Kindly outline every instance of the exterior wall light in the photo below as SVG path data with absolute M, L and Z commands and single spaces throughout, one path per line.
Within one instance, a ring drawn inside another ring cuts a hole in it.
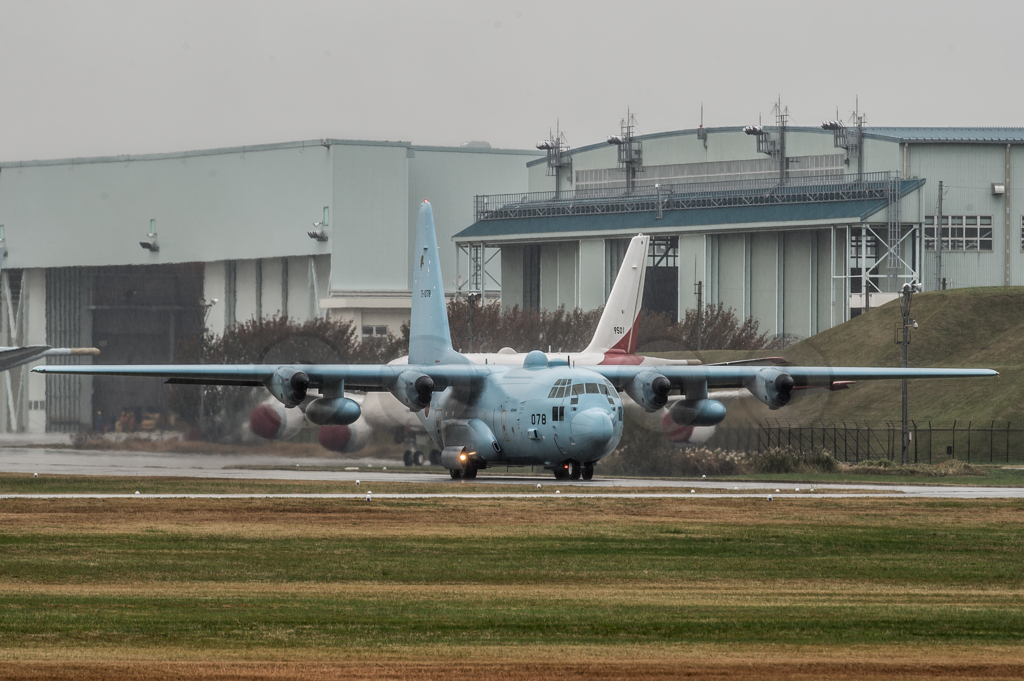
M 152 252 L 157 252 L 160 250 L 157 241 L 157 235 L 155 227 L 155 219 L 151 219 L 149 232 L 147 235 L 147 239 L 139 242 L 141 247 Z
M 308 230 L 307 234 L 310 238 L 319 242 L 325 242 L 328 240 L 328 236 L 323 228 L 329 225 L 329 207 L 325 206 L 323 209 L 323 217 L 322 221 L 313 223 L 314 229 Z

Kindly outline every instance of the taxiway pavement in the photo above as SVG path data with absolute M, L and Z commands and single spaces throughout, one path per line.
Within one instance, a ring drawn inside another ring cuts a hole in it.
M 248 498 L 308 496 L 312 497 L 363 498 L 373 482 L 403 482 L 436 484 L 450 487 L 438 493 L 446 496 L 481 498 L 514 497 L 550 497 L 557 491 L 563 497 L 599 496 L 604 497 L 764 497 L 771 492 L 779 498 L 853 496 L 913 498 L 1024 498 L 1024 487 L 1001 487 L 881 484 L 826 484 L 724 481 L 689 479 L 597 478 L 591 481 L 557 481 L 548 475 L 524 475 L 498 470 L 481 474 L 471 485 L 543 485 L 537 494 L 507 494 L 467 493 L 463 482 L 453 480 L 445 473 L 405 468 L 400 462 L 371 459 L 331 460 L 316 458 L 292 458 L 255 454 L 193 454 L 98 451 L 12 447 L 0 449 L 0 468 L 1 472 L 47 475 L 81 475 L 127 477 L 163 476 L 252 480 L 310 480 L 339 482 L 337 494 L 285 495 L 222 495 L 212 494 L 138 495 L 146 497 Z M 439 494 L 377 494 L 375 498 L 412 498 L 433 497 Z M 587 488 L 609 488 L 622 491 L 588 493 Z M 347 467 L 354 470 L 317 470 L 317 467 Z M 22 495 L 0 495 L 4 498 L 30 498 Z M 652 487 L 663 488 L 657 492 L 644 492 Z M 355 489 L 356 479 L 366 484 Z M 78 495 L 90 497 L 126 495 Z M 666 492 L 665 487 L 679 492 Z M 65 498 L 77 495 L 56 495 Z

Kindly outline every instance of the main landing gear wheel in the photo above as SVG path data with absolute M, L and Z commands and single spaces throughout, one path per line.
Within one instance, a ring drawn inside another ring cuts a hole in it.
M 441 453 L 438 449 L 434 449 L 430 451 L 429 460 L 430 464 L 435 466 L 440 465 Z
M 582 471 L 582 479 L 588 481 L 592 479 L 594 472 L 594 468 L 593 464 L 584 464 Z
M 424 466 L 425 458 L 422 452 L 416 451 L 413 455 L 412 459 L 414 466 Z
M 554 477 L 558 480 L 564 480 L 569 478 L 569 468 L 568 464 L 560 464 L 553 469 Z
M 462 471 L 455 469 L 451 470 L 450 471 L 450 477 L 453 479 L 458 480 L 456 479 L 461 479 L 462 475 Z
M 403 459 L 404 465 L 408 467 L 413 465 L 413 460 L 414 452 L 411 450 L 407 450 L 404 452 Z
M 570 467 L 569 474 L 569 478 L 573 480 L 579 480 L 581 473 L 581 465 L 577 462 L 571 462 Z
M 477 476 L 477 468 L 473 466 L 467 466 L 463 472 L 463 479 L 475 479 Z

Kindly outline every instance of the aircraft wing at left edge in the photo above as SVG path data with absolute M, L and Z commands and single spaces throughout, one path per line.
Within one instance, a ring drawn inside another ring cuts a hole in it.
M 74 366 L 62 365 L 40 366 L 33 368 L 35 373 L 148 377 L 163 378 L 167 383 L 184 384 L 264 386 L 278 379 L 288 379 L 300 373 L 305 375 L 309 388 L 320 389 L 343 383 L 349 390 L 388 390 L 401 375 L 410 372 L 427 375 L 433 380 L 437 390 L 452 385 L 472 383 L 486 372 L 486 368 L 473 365 L 375 365 L 369 364 L 321 365 L 294 364 L 266 365 L 203 364 L 199 365 L 86 365 Z

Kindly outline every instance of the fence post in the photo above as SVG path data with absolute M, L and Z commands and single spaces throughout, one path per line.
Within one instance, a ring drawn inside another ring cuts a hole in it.
M 992 420 L 990 426 L 990 463 L 994 462 L 994 420 Z
M 972 422 L 970 419 L 969 422 L 967 433 L 968 440 L 967 445 L 967 462 L 970 463 L 971 459 L 971 432 Z
M 844 462 L 848 464 L 848 427 L 844 420 L 841 420 L 844 427 Z
M 1009 449 L 1010 435 L 1010 430 L 1011 422 L 1007 421 L 1006 444 L 1006 462 L 1009 463 L 1009 455 L 1010 447 Z
M 955 447 L 956 422 L 958 421 L 954 420 L 952 428 L 952 439 L 951 450 L 952 458 L 956 460 Z
M 860 427 L 859 423 L 855 421 L 854 424 L 856 429 L 855 432 L 855 462 L 859 464 L 859 439 Z
M 912 421 L 914 434 L 914 463 L 917 464 L 918 462 L 918 434 L 917 430 L 916 421 Z
M 929 431 L 929 447 L 928 451 L 929 459 L 929 465 L 933 464 L 932 463 L 932 455 L 933 441 L 934 433 L 931 420 L 930 419 L 928 423 Z

